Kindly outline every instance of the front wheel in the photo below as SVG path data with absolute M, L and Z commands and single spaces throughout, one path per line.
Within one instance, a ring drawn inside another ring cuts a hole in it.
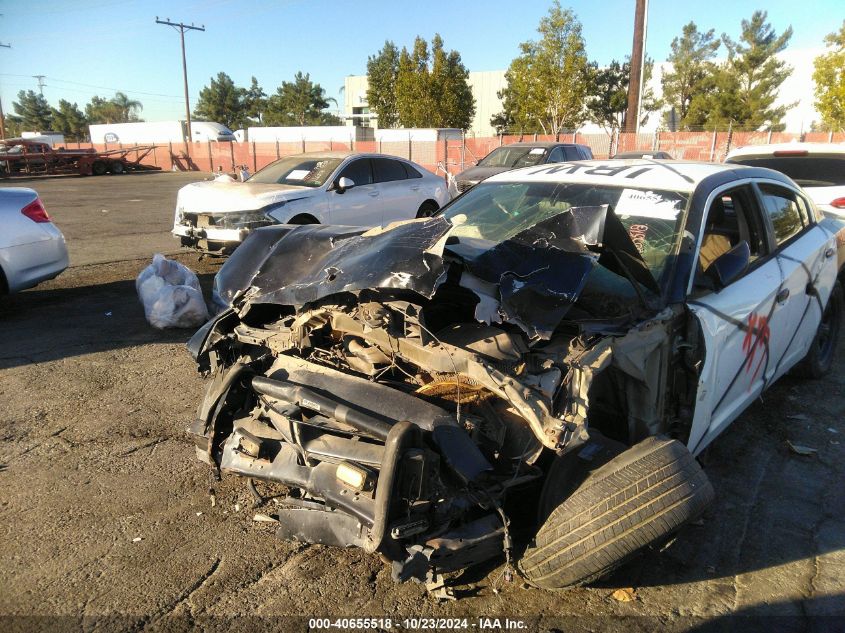
M 439 208 L 437 204 L 431 201 L 427 201 L 422 204 L 417 213 L 416 218 L 427 218 L 432 216 Z
M 832 290 L 815 335 L 806 356 L 796 366 L 795 371 L 798 375 L 809 378 L 818 379 L 827 374 L 832 366 L 839 337 L 845 308 L 845 301 L 841 284 L 836 282 Z
M 92 174 L 96 176 L 101 176 L 107 173 L 107 166 L 105 162 L 97 160 L 93 162 L 92 167 Z
M 520 568 L 530 582 L 541 588 L 556 589 L 585 584 L 608 574 L 642 548 L 659 542 L 702 513 L 714 497 L 713 489 L 704 472 L 684 445 L 677 441 L 658 437 L 651 437 L 623 452 L 595 471 L 568 497 L 555 508 L 542 525 L 520 561 Z

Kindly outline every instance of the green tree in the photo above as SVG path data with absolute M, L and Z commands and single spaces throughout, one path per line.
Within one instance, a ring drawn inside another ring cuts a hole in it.
M 88 121 L 83 112 L 81 111 L 76 103 L 71 103 L 63 99 L 60 100 L 58 109 L 52 108 L 52 129 L 63 134 L 67 140 L 76 141 L 84 141 L 88 136 Z
M 764 11 L 755 11 L 750 20 L 742 20 L 742 31 L 738 42 L 723 34 L 722 40 L 728 50 L 728 60 L 702 82 L 703 91 L 694 97 L 689 109 L 689 118 L 715 128 L 731 125 L 737 129 L 746 130 L 766 130 L 779 131 L 783 129 L 782 119 L 793 104 L 775 106 L 781 84 L 792 73 L 792 68 L 776 56 L 786 48 L 792 35 L 792 27 L 788 28 L 779 36 L 766 21 L 768 14 Z
M 221 123 L 232 129 L 240 127 L 246 115 L 245 98 L 247 90 L 237 87 L 229 75 L 224 72 L 219 72 L 216 78 L 211 78 L 209 85 L 202 88 L 194 110 L 194 116 L 199 120 L 213 121 Z
M 337 124 L 339 119 L 335 116 L 323 111 L 335 100 L 326 97 L 324 88 L 310 80 L 310 74 L 297 72 L 293 82 L 284 82 L 277 88 L 277 92 L 268 98 L 266 110 L 264 114 L 264 124 L 270 126 L 296 126 Z
M 839 31 L 828 34 L 824 39 L 825 43 L 830 50 L 814 60 L 814 69 L 813 78 L 816 85 L 816 100 L 815 105 L 822 118 L 822 123 L 830 130 L 845 131 L 845 19 Z
M 541 131 L 546 134 L 557 134 L 566 129 L 575 129 L 583 123 L 586 117 L 586 101 L 590 78 L 590 65 L 587 59 L 581 24 L 573 11 L 562 9 L 559 0 L 555 1 L 547 16 L 541 19 L 538 32 L 541 36 L 540 41 L 528 41 L 520 44 L 520 55 L 512 61 L 506 73 L 507 86 L 501 93 L 505 110 L 504 118 L 513 118 L 519 132 Z
M 23 131 L 41 131 L 50 130 L 52 125 L 52 110 L 43 95 L 37 94 L 31 90 L 18 92 L 18 100 L 12 104 L 18 120 Z
M 244 112 L 247 117 L 259 125 L 263 125 L 263 115 L 267 105 L 267 96 L 258 83 L 256 77 L 252 76 L 250 86 L 246 91 L 243 100 Z M 245 120 L 243 124 L 249 123 Z
M 404 46 L 400 54 L 396 80 L 396 105 L 399 125 L 408 128 L 431 127 L 429 120 L 432 116 L 434 102 L 431 92 L 431 80 L 429 68 L 430 56 L 427 41 L 417 35 L 411 53 Z
M 129 99 L 125 93 L 117 91 L 111 101 L 119 121 L 116 122 L 135 122 L 140 121 L 138 114 L 143 108 L 141 101 Z
M 607 67 L 593 70 L 590 88 L 590 96 L 587 107 L 590 119 L 601 126 L 610 134 L 624 126 L 627 107 L 627 95 L 630 78 L 630 61 L 621 64 L 614 59 Z M 640 106 L 640 125 L 645 124 L 651 113 L 659 109 L 662 104 L 656 97 L 649 85 L 652 77 L 654 64 L 652 59 L 646 57 L 643 75 L 643 89 Z
M 695 22 L 690 22 L 683 27 L 682 36 L 674 38 L 671 44 L 671 52 L 667 61 L 672 64 L 672 71 L 663 74 L 661 80 L 665 105 L 675 108 L 680 128 L 689 126 L 688 113 L 693 99 L 704 91 L 706 79 L 714 73 L 715 65 L 711 61 L 720 45 L 720 40 L 715 37 L 713 28 L 705 33 L 699 32 Z
M 427 127 L 469 129 L 475 112 L 475 101 L 468 83 L 469 72 L 463 64 L 460 55 L 457 51 L 445 51 L 442 38 L 436 33 L 432 41 L 432 61 L 429 79 L 429 88 L 430 100 L 434 104 Z
M 399 51 L 392 41 L 387 40 L 381 50 L 374 56 L 369 56 L 367 64 L 367 75 L 368 81 L 367 98 L 369 109 L 377 115 L 379 128 L 394 128 L 398 123 L 398 116 L 396 98 L 396 81 L 399 65 Z
M 85 107 L 85 115 L 90 123 L 119 123 L 140 121 L 138 114 L 143 107 L 140 101 L 129 99 L 123 92 L 117 92 L 110 101 L 95 95 Z

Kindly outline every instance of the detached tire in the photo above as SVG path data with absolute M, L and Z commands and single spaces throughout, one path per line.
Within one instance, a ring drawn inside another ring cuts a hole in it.
M 805 378 L 817 379 L 826 375 L 832 366 L 838 342 L 845 310 L 845 301 L 841 284 L 837 282 L 833 287 L 831 294 L 823 312 L 821 320 L 806 356 L 795 366 L 794 373 Z
M 705 474 L 684 445 L 675 440 L 652 437 L 625 451 L 597 470 L 570 496 L 555 508 L 540 528 L 533 542 L 527 549 L 520 563 L 521 570 L 531 583 L 541 588 L 556 589 L 588 583 L 611 572 L 641 548 L 660 541 L 703 512 L 713 499 L 714 492 Z

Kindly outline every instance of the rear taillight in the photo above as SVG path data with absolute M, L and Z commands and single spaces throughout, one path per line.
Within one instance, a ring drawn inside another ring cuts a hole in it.
M 36 223 L 42 223 L 51 221 L 41 200 L 37 198 L 35 200 L 24 207 L 21 211 L 21 213 Z
M 781 150 L 773 152 L 774 157 L 803 157 L 808 155 L 808 150 Z
M 845 209 L 845 197 L 840 197 L 835 199 L 830 203 L 834 208 L 841 209 Z

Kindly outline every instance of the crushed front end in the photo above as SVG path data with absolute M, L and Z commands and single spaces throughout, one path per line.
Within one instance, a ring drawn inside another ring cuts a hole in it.
M 280 537 L 339 546 L 358 546 L 391 560 L 395 579 L 433 582 L 437 576 L 513 552 L 512 530 L 537 519 L 536 500 L 544 476 L 543 457 L 568 453 L 589 439 L 590 400 L 597 392 L 593 379 L 611 369 L 617 376 L 599 387 L 623 401 L 626 390 L 655 362 L 665 371 L 671 331 L 677 319 L 670 310 L 652 314 L 645 327 L 602 325 L 617 335 L 587 329 L 562 317 L 575 303 L 599 255 L 553 245 L 522 265 L 540 272 L 520 274 L 520 284 L 507 277 L 513 267 L 496 269 L 509 255 L 500 250 L 488 263 L 449 246 L 453 224 L 440 217 L 368 231 L 338 227 L 273 227 L 257 230 L 218 275 L 215 292 L 232 305 L 199 331 L 188 346 L 211 381 L 191 432 L 199 458 L 221 472 L 283 484 L 288 491 L 278 511 Z M 653 388 L 626 414 L 633 426 L 661 424 L 662 391 Z M 579 272 L 553 278 L 541 272 L 551 256 L 582 264 Z M 520 240 L 511 240 L 511 257 L 519 254 Z M 641 365 L 625 370 L 636 355 Z

